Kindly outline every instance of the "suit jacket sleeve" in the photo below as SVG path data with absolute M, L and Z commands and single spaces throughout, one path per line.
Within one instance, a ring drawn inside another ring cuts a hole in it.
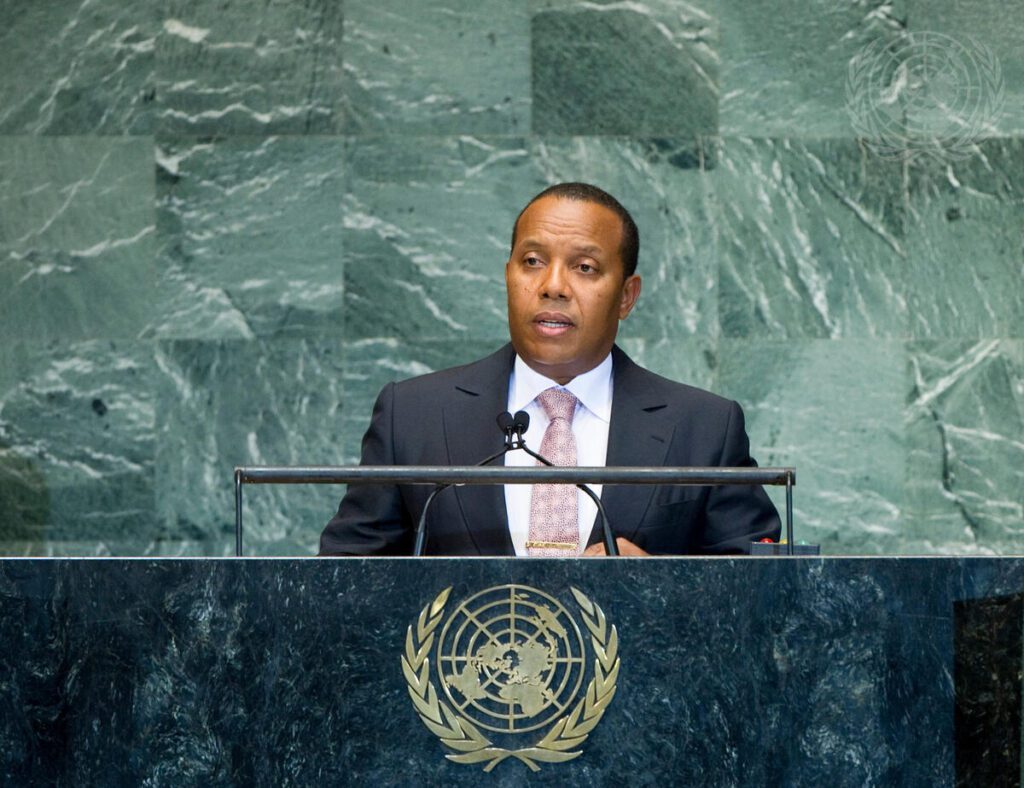
M 407 555 L 412 552 L 413 526 L 398 485 L 350 485 L 340 503 L 338 511 L 322 532 L 319 552 L 320 556 L 343 555 Z M 395 465 L 394 416 L 394 384 L 389 382 L 379 394 L 374 407 L 369 427 L 362 441 L 361 465 Z
M 727 485 L 710 488 L 705 513 L 706 520 L 699 553 L 749 553 L 750 542 L 766 538 L 779 539 L 780 523 L 777 511 L 762 486 Z M 756 467 L 757 463 L 751 457 L 743 412 L 738 403 L 732 401 L 726 424 L 719 465 L 723 467 Z

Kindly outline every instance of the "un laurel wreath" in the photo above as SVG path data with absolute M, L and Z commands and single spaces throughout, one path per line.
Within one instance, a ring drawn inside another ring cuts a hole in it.
M 445 755 L 451 761 L 464 764 L 483 764 L 486 773 L 508 758 L 517 759 L 536 772 L 540 764 L 570 761 L 583 753 L 580 747 L 601 719 L 615 693 L 620 665 L 617 628 L 608 625 L 604 612 L 577 588 L 570 588 L 589 638 L 584 638 L 572 614 L 556 598 L 529 586 L 511 584 L 489 588 L 468 597 L 446 618 L 445 613 L 452 587 L 446 588 L 420 612 L 416 624 L 408 628 L 401 662 L 410 697 L 423 724 L 454 752 Z M 519 736 L 547 728 L 529 747 L 502 746 Z M 594 672 L 581 698 L 580 693 L 587 665 L 587 640 Z M 436 687 L 431 673 L 435 673 L 441 690 Z

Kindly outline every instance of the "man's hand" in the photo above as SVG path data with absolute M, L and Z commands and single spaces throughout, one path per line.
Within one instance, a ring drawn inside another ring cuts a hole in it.
M 646 556 L 651 555 L 625 538 L 619 537 L 615 541 L 621 556 Z M 592 545 L 583 552 L 583 557 L 606 556 L 606 551 L 603 541 Z

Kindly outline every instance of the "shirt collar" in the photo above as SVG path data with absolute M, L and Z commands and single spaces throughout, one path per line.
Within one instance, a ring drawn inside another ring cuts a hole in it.
M 606 423 L 610 423 L 612 391 L 612 358 L 611 353 L 596 367 L 574 378 L 562 387 L 569 391 L 592 413 Z M 526 407 L 544 390 L 561 385 L 530 368 L 517 353 L 510 382 L 509 410 L 513 413 Z

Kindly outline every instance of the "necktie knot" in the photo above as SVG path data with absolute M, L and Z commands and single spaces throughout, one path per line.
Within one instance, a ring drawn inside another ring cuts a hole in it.
M 560 418 L 571 424 L 574 416 L 577 399 L 572 393 L 565 389 L 552 387 L 539 394 L 537 399 L 550 421 Z

